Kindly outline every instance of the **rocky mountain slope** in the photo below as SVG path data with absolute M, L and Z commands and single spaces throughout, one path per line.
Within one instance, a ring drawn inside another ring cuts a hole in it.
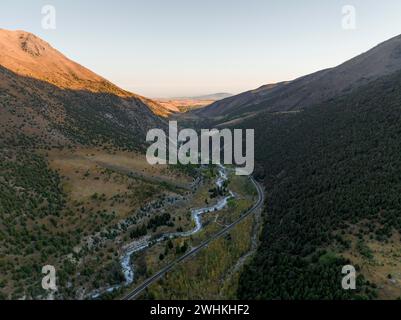
M 164 122 L 151 111 L 163 108 L 159 104 L 151 100 L 123 90 L 96 74 L 67 58 L 44 41 L 32 34 L 22 31 L 14 31 L 0 30 L 0 130 L 3 144 L 19 144 L 28 140 L 32 143 L 45 145 L 54 144 L 104 144 L 111 143 L 122 147 L 137 148 L 144 143 L 147 129 L 163 126 Z

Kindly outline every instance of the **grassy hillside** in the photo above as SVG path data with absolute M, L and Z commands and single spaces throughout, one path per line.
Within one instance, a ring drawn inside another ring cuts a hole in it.
M 90 91 L 61 89 L 49 83 L 20 75 L 0 66 L 0 107 L 1 117 L 0 121 L 1 145 L 9 146 L 42 147 L 84 145 L 96 146 L 101 145 L 111 145 L 117 148 L 132 150 L 141 148 L 144 144 L 147 130 L 156 127 L 163 127 L 163 122 L 158 118 L 137 98 L 126 98 L 107 93 L 94 93 Z
M 334 298 L 338 299 L 357 298 L 396 297 L 401 295 L 399 280 L 394 274 L 383 274 L 383 267 L 390 267 L 397 261 L 400 247 L 398 235 L 401 230 L 401 143 L 401 73 L 378 80 L 349 95 L 331 100 L 321 105 L 296 114 L 277 115 L 265 114 L 245 121 L 241 126 L 255 129 L 256 159 L 259 165 L 258 175 L 264 178 L 268 196 L 265 211 L 265 222 L 261 245 L 253 261 L 242 273 L 238 292 L 239 298 L 252 299 L 299 299 Z M 351 293 L 341 289 L 341 266 L 350 262 L 358 265 L 359 274 L 357 290 Z M 389 246 L 394 254 L 385 261 L 380 260 L 380 252 L 374 249 L 374 243 L 380 243 L 379 248 Z M 369 281 L 363 280 L 363 274 Z

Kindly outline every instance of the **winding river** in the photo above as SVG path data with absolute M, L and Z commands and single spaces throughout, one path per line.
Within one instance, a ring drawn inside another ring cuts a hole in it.
M 134 254 L 154 245 L 155 244 L 174 238 L 182 238 L 189 237 L 199 232 L 203 228 L 201 216 L 206 213 L 219 211 L 225 208 L 229 199 L 233 198 L 234 196 L 233 192 L 229 190 L 229 195 L 219 200 L 215 205 L 209 207 L 205 207 L 198 209 L 191 210 L 192 218 L 195 224 L 194 228 L 191 230 L 183 232 L 177 232 L 165 234 L 156 239 L 151 240 L 149 236 L 140 240 L 137 240 L 129 244 L 124 247 L 124 252 L 120 259 L 121 268 L 124 275 L 125 281 L 123 284 L 113 286 L 107 289 L 103 292 L 111 292 L 120 288 L 123 286 L 128 286 L 134 282 L 134 267 L 131 262 L 131 258 Z M 221 188 L 228 179 L 227 174 L 227 169 L 222 165 L 218 165 L 218 172 L 219 175 L 215 183 L 217 187 Z M 93 298 L 97 298 L 103 293 L 97 291 L 90 296 Z

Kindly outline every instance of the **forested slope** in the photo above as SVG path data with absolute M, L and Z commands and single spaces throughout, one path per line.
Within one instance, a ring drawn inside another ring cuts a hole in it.
M 350 229 L 362 243 L 366 238 L 386 242 L 393 233 L 401 231 L 401 74 L 397 73 L 380 79 L 352 93 L 294 115 L 273 115 L 268 113 L 245 121 L 241 126 L 255 129 L 256 159 L 261 168 L 258 174 L 264 177 L 268 196 L 265 211 L 265 223 L 260 247 L 253 261 L 242 273 L 238 296 L 247 299 L 313 299 L 376 298 L 375 292 L 369 284 L 362 285 L 363 279 L 359 276 L 358 291 L 349 292 L 341 289 L 341 267 L 349 262 L 342 258 L 342 252 L 350 248 L 351 243 L 346 239 Z M 357 231 L 351 227 L 358 225 Z

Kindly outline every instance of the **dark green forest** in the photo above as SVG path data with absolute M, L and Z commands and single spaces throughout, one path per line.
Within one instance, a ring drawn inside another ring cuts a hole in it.
M 239 299 L 371 299 L 376 297 L 375 285 L 358 276 L 357 291 L 346 291 L 341 288 L 341 267 L 348 263 L 341 255 L 341 251 L 349 248 L 350 244 L 344 237 L 349 227 L 357 224 L 362 225 L 355 235 L 362 241 L 368 238 L 385 242 L 395 232 L 401 232 L 401 72 L 380 79 L 348 95 L 340 97 L 296 114 L 276 114 L 266 113 L 247 120 L 242 124 L 243 128 L 255 128 L 256 160 L 258 164 L 257 176 L 264 181 L 267 194 L 264 216 L 264 225 L 259 249 L 253 260 L 241 274 L 238 295 Z M 335 246 L 335 253 L 327 249 Z
M 58 174 L 50 170 L 44 157 L 23 149 L 8 149 L 2 148 L 0 155 L 0 210 L 1 214 L 0 235 L 0 272 L 3 276 L 10 275 L 14 283 L 15 289 L 13 298 L 17 298 L 26 291 L 34 297 L 43 293 L 37 283 L 37 279 L 40 279 L 41 270 L 39 266 L 43 265 L 50 259 L 56 256 L 60 257 L 71 252 L 73 246 L 78 243 L 79 237 L 68 232 L 54 229 L 62 219 L 61 213 L 65 206 L 65 197 L 60 186 L 60 178 Z M 66 273 L 69 266 L 67 263 L 60 267 L 60 282 L 64 283 L 66 279 Z M 8 284 L 3 279 L 0 283 L 0 289 Z M 5 297 L 0 291 L 0 299 Z

